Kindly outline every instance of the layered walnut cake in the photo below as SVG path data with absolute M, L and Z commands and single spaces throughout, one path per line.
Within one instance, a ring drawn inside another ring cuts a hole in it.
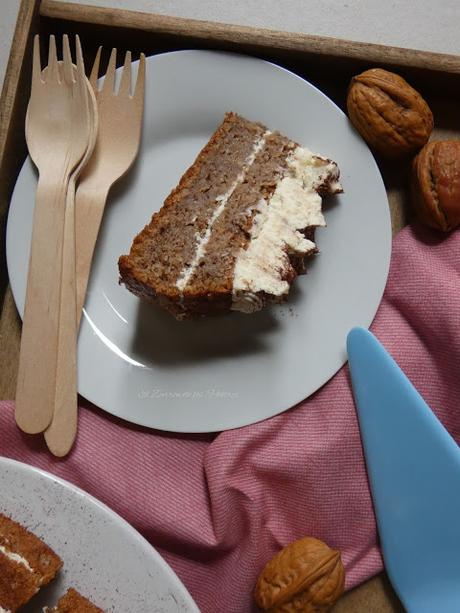
M 285 300 L 295 276 L 306 272 L 306 258 L 318 252 L 314 240 L 315 228 L 326 225 L 322 210 L 322 196 L 342 192 L 337 163 L 308 150 L 278 132 L 272 132 L 262 124 L 250 121 L 234 113 L 227 113 L 224 120 L 150 222 L 134 239 L 129 255 L 122 255 L 119 260 L 120 282 L 136 295 L 159 305 L 179 319 L 219 313 L 233 310 L 251 313 L 260 310 L 269 302 Z
M 62 561 L 56 553 L 36 536 L 6 516 L 0 514 L 0 612 L 14 612 L 29 601 L 40 589 L 52 581 L 62 567 Z
M 61 558 L 45 543 L 41 539 L 21 525 L 10 518 L 0 513 L 0 613 L 14 613 L 30 602 L 39 591 L 54 580 L 63 565 Z M 71 587 L 54 608 L 45 607 L 44 611 L 63 613 L 104 613 Z

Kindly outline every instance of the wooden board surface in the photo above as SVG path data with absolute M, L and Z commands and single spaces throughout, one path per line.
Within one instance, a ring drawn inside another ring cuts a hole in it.
M 298 53 L 310 53 L 332 57 L 346 57 L 352 59 L 361 59 L 371 63 L 391 63 L 399 67 L 403 66 L 435 70 L 460 74 L 460 58 L 452 55 L 409 50 L 400 48 L 297 33 L 289 33 L 273 30 L 179 18 L 118 9 L 110 9 L 60 2 L 56 0 L 42 0 L 41 11 L 42 16 L 65 20 L 109 26 L 137 29 L 189 39 L 200 39 L 204 41 L 222 44 L 233 43 L 240 47 L 248 45 Z
M 24 133 L 24 119 L 28 97 L 23 95 L 29 89 L 30 73 L 30 62 L 24 62 L 24 57 L 30 56 L 31 44 L 31 34 L 36 30 L 39 10 L 37 3 L 31 0 L 21 3 L 11 49 L 0 100 L 0 304 L 3 299 L 7 285 L 6 264 L 4 242 L 6 219 L 12 188 L 21 164 L 26 152 Z
M 435 138 L 460 137 L 460 117 L 457 102 L 460 92 L 460 57 L 408 50 L 307 35 L 287 33 L 118 10 L 88 7 L 49 0 L 34 0 L 22 0 L 0 105 L 0 219 L 3 223 L 0 236 L 2 258 L 0 262 L 0 304 L 2 308 L 0 323 L 0 399 L 14 398 L 20 337 L 20 322 L 7 281 L 4 254 L 4 223 L 11 192 L 25 152 L 23 125 L 29 89 L 31 47 L 32 35 L 36 32 L 46 33 L 78 32 L 82 38 L 88 64 L 92 62 L 97 45 L 102 44 L 108 49 L 112 46 L 150 53 L 167 50 L 193 47 L 227 49 L 250 53 L 279 62 L 312 81 L 343 108 L 347 84 L 351 75 L 364 67 L 376 65 L 392 68 L 407 77 L 426 94 L 436 119 Z M 334 608 L 334 613 L 395 613 L 403 610 L 385 575 L 381 574 L 343 596 Z M 388 193 L 394 234 L 407 223 L 410 213 L 407 191 L 408 165 L 394 165 L 379 162 Z

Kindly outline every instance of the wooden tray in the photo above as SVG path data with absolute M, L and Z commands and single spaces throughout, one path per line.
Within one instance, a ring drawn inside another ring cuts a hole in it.
M 115 46 L 120 50 L 130 49 L 135 54 L 143 50 L 147 55 L 170 50 L 190 48 L 222 49 L 247 53 L 271 60 L 292 70 L 315 84 L 343 108 L 350 76 L 369 67 L 381 66 L 397 71 L 423 93 L 434 112 L 436 124 L 435 138 L 460 137 L 460 113 L 458 105 L 460 90 L 460 57 L 314 36 L 168 17 L 157 15 L 63 3 L 53 0 L 22 0 L 0 103 L 0 344 L 0 399 L 14 398 L 20 335 L 20 323 L 8 283 L 5 255 L 5 226 L 10 196 L 25 155 L 24 121 L 30 86 L 32 37 L 36 33 L 44 34 L 79 33 L 85 50 L 87 66 L 91 66 L 97 46 L 101 43 L 106 51 Z M 334 608 L 334 613 L 383 613 L 403 610 L 384 573 L 345 595 Z M 379 162 L 389 197 L 394 233 L 405 224 L 410 214 L 406 200 L 407 165 L 401 164 L 387 164 Z

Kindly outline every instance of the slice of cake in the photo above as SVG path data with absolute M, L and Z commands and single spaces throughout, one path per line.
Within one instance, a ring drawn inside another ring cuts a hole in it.
M 159 305 L 179 319 L 236 310 L 248 313 L 260 310 L 267 302 L 279 302 L 285 299 L 296 276 L 305 272 L 305 259 L 318 251 L 314 242 L 315 228 L 325 225 L 322 209 L 322 196 L 342 192 L 336 162 L 312 153 L 278 132 L 272 132 L 261 124 L 249 121 L 233 113 L 228 113 L 209 141 L 148 225 L 135 237 L 129 254 L 119 258 L 120 282 L 136 295 Z
M 58 601 L 57 606 L 51 609 L 47 608 L 45 609 L 44 613 L 104 613 L 103 610 L 97 607 L 73 588 L 69 588 L 65 595 Z
M 40 588 L 52 581 L 62 566 L 62 560 L 39 538 L 22 526 L 4 515 L 0 514 L 0 613 L 9 612 L 13 613 L 26 603 L 38 592 Z

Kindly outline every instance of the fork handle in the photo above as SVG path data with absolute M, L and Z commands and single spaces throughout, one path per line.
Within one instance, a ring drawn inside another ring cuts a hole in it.
M 33 434 L 44 431 L 51 422 L 53 411 L 56 376 L 62 250 L 64 226 L 65 202 L 69 177 L 63 173 L 59 181 L 46 177 L 39 177 L 33 219 L 33 226 L 20 352 L 16 397 L 15 416 L 18 426 L 25 432 Z
M 77 325 L 76 292 L 75 228 L 75 181 L 71 179 L 67 194 L 65 213 L 64 236 L 62 262 L 61 299 L 57 355 L 56 381 L 53 418 L 44 435 L 48 448 L 55 456 L 64 457 L 72 448 L 77 432 L 78 404 L 77 379 Z
M 76 252 L 77 296 L 77 326 L 79 325 L 85 300 L 86 293 L 93 255 L 102 219 L 109 191 L 109 187 L 101 187 L 97 189 L 85 189 L 83 185 L 78 188 L 76 195 L 75 213 Z

